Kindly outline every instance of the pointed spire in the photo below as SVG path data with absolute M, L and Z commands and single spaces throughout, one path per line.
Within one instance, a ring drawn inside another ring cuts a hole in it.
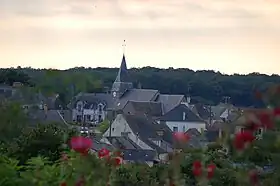
M 123 50 L 123 55 L 121 65 L 118 72 L 117 76 L 114 83 L 113 83 L 111 91 L 112 92 L 114 97 L 119 97 L 123 95 L 126 91 L 132 89 L 133 87 L 133 85 L 131 81 L 130 80 L 128 71 L 126 61 L 124 50 L 126 45 L 125 46 L 125 41 L 124 39 Z M 114 95 L 114 94 L 118 94 L 116 95 Z
M 119 69 L 118 74 L 116 78 L 115 82 L 129 82 L 128 71 L 126 63 L 125 55 L 123 55 L 123 56 L 120 68 Z
M 124 40 L 123 43 L 122 47 L 123 45 L 123 55 L 125 55 L 126 42 L 126 40 Z

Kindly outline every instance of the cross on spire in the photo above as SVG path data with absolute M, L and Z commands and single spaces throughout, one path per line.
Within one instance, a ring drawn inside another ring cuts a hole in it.
M 125 54 L 126 41 L 127 40 L 124 40 L 122 45 L 123 49 L 123 54 Z

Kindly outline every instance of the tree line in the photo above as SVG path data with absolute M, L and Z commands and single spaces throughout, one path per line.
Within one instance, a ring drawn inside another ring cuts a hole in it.
M 280 83 L 280 77 L 277 75 L 268 75 L 256 73 L 245 75 L 236 74 L 232 75 L 228 75 L 209 70 L 199 71 L 195 71 L 188 69 L 162 69 L 150 67 L 134 68 L 129 70 L 134 87 L 139 87 L 140 83 L 142 88 L 152 89 L 156 89 L 165 94 L 178 94 L 191 95 L 193 103 L 216 104 L 223 101 L 223 97 L 230 97 L 230 101 L 233 105 L 248 107 L 248 106 L 259 107 L 263 106 L 261 102 L 254 98 L 254 90 L 264 91 L 269 87 Z M 60 94 L 65 102 L 69 101 L 73 96 L 80 92 L 108 92 L 117 74 L 118 68 L 85 68 L 79 67 L 66 70 L 46 69 L 42 69 L 22 68 L 18 67 L 13 69 L 0 69 L 0 83 L 10 84 L 15 81 L 20 82 L 32 87 L 36 91 L 40 91 L 47 95 L 56 93 Z

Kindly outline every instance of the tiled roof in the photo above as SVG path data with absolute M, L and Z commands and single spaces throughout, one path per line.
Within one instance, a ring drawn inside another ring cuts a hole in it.
M 160 94 L 157 100 L 155 101 L 161 102 L 163 105 L 163 110 L 164 114 L 168 113 L 170 111 L 174 108 L 181 103 L 182 100 L 184 100 L 184 95 L 172 95 L 164 94 Z
M 123 115 L 124 117 L 134 134 L 138 135 L 140 139 L 154 149 L 158 151 L 160 151 L 164 150 L 159 147 L 150 140 L 151 139 L 163 140 L 171 145 L 173 141 L 172 132 L 168 127 L 167 125 L 163 124 L 159 124 L 152 120 L 144 116 L 128 115 Z M 159 136 L 157 132 L 159 131 L 163 131 L 163 136 Z
M 108 108 L 113 108 L 114 106 L 113 98 L 112 98 L 111 94 L 105 93 L 79 93 L 71 102 L 69 106 L 70 107 L 72 108 L 75 107 L 75 106 L 78 101 L 82 101 L 86 102 L 86 107 L 90 107 L 92 106 L 97 107 L 97 104 L 102 103 Z
M 159 94 L 159 92 L 158 90 L 146 89 L 132 89 L 128 91 L 115 103 L 116 105 L 116 109 L 119 110 L 123 109 L 125 105 L 126 105 L 128 101 L 143 102 L 155 101 L 154 100 L 157 94 Z
M 203 120 L 197 116 L 194 112 L 192 112 L 188 106 L 184 104 L 181 104 L 179 105 L 170 111 L 165 115 L 160 118 L 159 120 L 164 121 L 178 121 L 195 122 L 203 122 Z M 185 112 L 185 120 L 183 120 L 183 115 Z
M 148 115 L 157 117 L 162 115 L 162 104 L 159 102 L 148 102 L 132 101 L 128 101 L 124 109 L 125 111 L 126 107 L 128 110 L 129 108 L 130 114 L 137 114 L 141 113 L 146 114 Z
M 123 137 L 107 137 L 107 138 L 112 145 L 116 148 L 121 149 L 141 149 L 140 147 L 131 140 L 129 138 Z
M 199 104 L 192 105 L 194 106 L 193 108 L 194 110 L 199 116 L 200 117 L 204 120 L 206 120 L 210 118 L 210 112 L 208 106 L 198 103 Z
M 72 114 L 70 110 L 64 110 L 60 111 L 56 110 L 49 110 L 46 112 L 43 110 L 33 110 L 28 113 L 28 115 L 31 121 L 35 123 L 37 122 L 41 123 L 50 122 L 64 122 L 62 118 L 60 117 L 63 116 L 65 121 L 68 122 L 72 121 Z M 59 114 L 58 112 L 60 112 L 61 116 Z
M 129 149 L 127 150 L 123 150 L 123 159 L 129 161 L 143 162 L 152 161 L 156 159 L 156 155 L 157 155 L 156 151 L 152 150 L 135 149 Z

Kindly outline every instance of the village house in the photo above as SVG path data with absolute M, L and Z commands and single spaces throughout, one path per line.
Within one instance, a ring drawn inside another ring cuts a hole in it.
M 181 104 L 186 102 L 184 95 L 174 95 L 162 94 L 157 90 L 150 89 L 134 88 L 128 73 L 125 56 L 123 55 L 122 61 L 116 78 L 109 93 L 80 93 L 71 100 L 69 107 L 72 111 L 72 120 L 78 122 L 85 122 L 90 123 L 97 124 L 101 122 L 107 117 L 110 112 L 120 111 L 127 114 L 136 114 L 139 112 L 148 114 L 154 117 L 159 117 L 167 113 L 177 106 Z

